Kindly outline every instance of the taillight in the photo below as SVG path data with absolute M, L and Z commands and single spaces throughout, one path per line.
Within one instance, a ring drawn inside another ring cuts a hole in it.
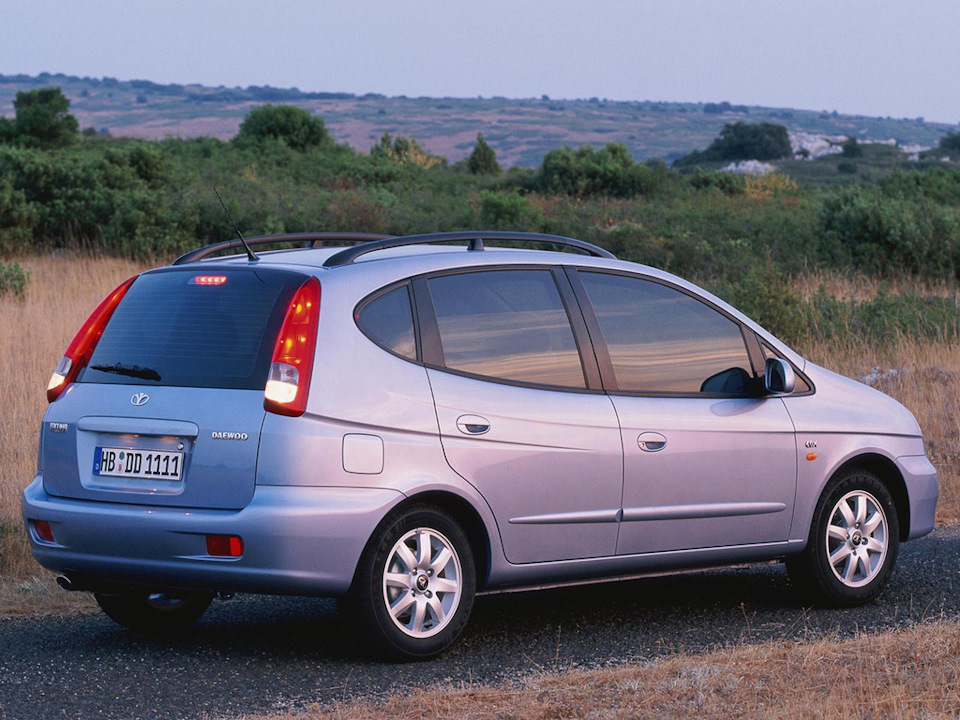
M 109 320 L 117 306 L 136 277 L 135 275 L 120 285 L 101 302 L 77 332 L 57 366 L 48 384 L 47 393 L 48 403 L 57 399 L 69 383 L 73 382 L 82 368 L 86 365 Z
M 268 411 L 289 416 L 299 416 L 305 412 L 316 346 L 320 305 L 320 285 L 316 277 L 311 277 L 298 289 L 290 303 L 276 342 L 265 390 L 264 408 Z

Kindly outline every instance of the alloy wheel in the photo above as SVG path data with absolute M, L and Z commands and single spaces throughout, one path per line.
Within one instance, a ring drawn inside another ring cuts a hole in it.
M 889 535 L 887 519 L 882 506 L 874 496 L 863 490 L 854 490 L 843 496 L 833 508 L 826 530 L 826 544 L 829 564 L 836 578 L 847 587 L 856 588 L 864 586 L 871 582 L 883 568 L 887 550 Z
M 388 555 L 383 574 L 383 598 L 392 621 L 405 634 L 414 638 L 428 638 L 440 632 L 454 616 L 459 605 L 462 591 L 462 573 L 460 560 L 454 546 L 444 535 L 430 528 L 416 528 L 406 533 L 397 541 Z

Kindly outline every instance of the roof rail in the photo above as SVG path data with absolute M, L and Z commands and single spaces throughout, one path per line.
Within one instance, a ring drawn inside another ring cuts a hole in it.
M 393 237 L 388 235 L 363 233 L 317 232 L 305 232 L 258 236 L 245 239 L 249 246 L 291 242 L 297 242 L 304 243 L 304 247 L 313 248 L 321 247 L 328 243 L 381 241 Z M 187 252 L 176 259 L 172 264 L 177 265 L 196 262 L 224 250 L 237 249 L 243 250 L 242 241 L 238 238 L 230 240 L 218 242 Z
M 324 263 L 324 267 L 334 267 L 349 264 L 361 256 L 373 252 L 390 248 L 421 244 L 429 244 L 462 241 L 468 241 L 468 251 L 480 251 L 484 249 L 483 240 L 511 242 L 524 242 L 550 244 L 573 248 L 591 256 L 616 259 L 615 255 L 596 245 L 583 241 L 561 236 L 535 233 L 494 231 L 467 231 L 465 232 L 451 232 L 389 237 L 375 240 L 344 249 L 330 256 Z

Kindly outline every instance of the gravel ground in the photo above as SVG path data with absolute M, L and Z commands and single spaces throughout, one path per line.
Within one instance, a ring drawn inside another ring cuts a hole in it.
M 123 630 L 101 615 L 0 620 L 0 718 L 181 718 L 220 717 L 293 708 L 357 696 L 376 696 L 446 681 L 495 682 L 530 674 L 643 661 L 669 654 L 740 643 L 837 634 L 847 637 L 859 631 L 910 625 L 923 619 L 960 616 L 960 526 L 950 526 L 902 546 L 892 585 L 875 604 L 850 611 L 805 608 L 794 596 L 783 567 L 777 565 L 537 592 L 492 596 L 479 599 L 466 635 L 451 653 L 429 663 L 394 665 L 370 662 L 358 654 L 350 629 L 329 600 L 243 596 L 214 604 L 201 621 L 181 635 L 153 638 Z

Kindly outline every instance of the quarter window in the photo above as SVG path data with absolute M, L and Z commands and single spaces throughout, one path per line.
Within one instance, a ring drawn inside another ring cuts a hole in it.
M 357 323 L 362 332 L 378 345 L 392 353 L 411 360 L 417 360 L 416 344 L 409 290 L 406 284 L 377 297 L 362 307 L 357 314 Z
M 634 277 L 583 271 L 579 274 L 595 311 L 610 355 L 619 390 L 665 394 L 706 393 L 732 395 L 748 394 L 754 376 L 739 325 L 699 300 L 668 286 Z
M 551 270 L 498 270 L 455 274 L 430 278 L 428 282 L 436 313 L 445 366 L 452 370 L 524 383 L 580 388 L 585 388 L 583 369 L 571 326 Z

